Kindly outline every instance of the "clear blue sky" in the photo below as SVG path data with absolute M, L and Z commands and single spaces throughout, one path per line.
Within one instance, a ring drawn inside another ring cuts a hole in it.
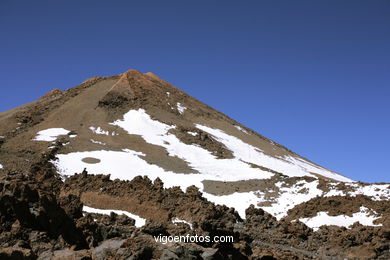
M 168 1 L 29 1 L 1 0 L 0 5 L 0 112 L 34 100 L 54 88 L 65 89 L 75 86 L 88 77 L 115 75 L 132 68 L 146 72 L 151 71 L 195 97 L 221 111 L 247 126 L 322 165 L 357 180 L 373 182 L 390 181 L 390 1 L 274 1 Z

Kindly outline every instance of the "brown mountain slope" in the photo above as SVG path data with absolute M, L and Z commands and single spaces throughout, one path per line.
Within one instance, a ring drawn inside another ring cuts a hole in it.
M 243 126 L 219 112 L 193 98 L 151 73 L 142 74 L 137 71 L 131 70 L 120 75 L 106 78 L 93 78 L 74 88 L 64 91 L 55 90 L 45 95 L 39 100 L 15 109 L 0 113 L 0 135 L 4 137 L 4 149 L 12 155 L 3 154 L 4 158 L 2 164 L 7 165 L 12 169 L 28 169 L 28 163 L 19 166 L 18 162 L 7 160 L 21 151 L 28 153 L 40 153 L 47 148 L 45 143 L 38 144 L 37 142 L 31 144 L 30 140 L 34 138 L 38 131 L 59 126 L 77 133 L 78 137 L 70 146 L 66 148 L 65 152 L 90 150 L 96 147 L 88 141 L 91 135 L 87 126 L 95 125 L 107 128 L 107 131 L 115 131 L 116 128 L 107 124 L 122 117 L 128 110 L 142 108 L 146 110 L 148 114 L 162 122 L 179 126 L 182 129 L 200 131 L 194 128 L 194 122 L 207 125 L 218 129 L 223 129 L 226 133 L 239 138 L 243 141 L 260 149 L 266 154 L 272 156 L 297 156 L 296 154 Z M 121 144 L 127 140 L 112 140 L 115 138 L 102 137 L 110 149 L 122 149 Z M 185 114 L 180 114 L 176 107 L 178 102 L 187 108 Z M 182 162 L 176 161 L 178 169 L 183 169 Z M 147 144 L 137 146 L 147 150 Z M 247 134 L 233 126 L 241 127 Z M 14 147 L 18 147 L 18 151 L 14 151 Z M 157 156 L 164 156 L 160 152 Z M 221 149 L 221 145 L 216 145 Z

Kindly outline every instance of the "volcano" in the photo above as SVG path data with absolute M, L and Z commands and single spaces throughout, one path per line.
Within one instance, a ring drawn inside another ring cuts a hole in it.
M 65 211 L 71 219 L 79 219 L 92 214 L 99 222 L 106 213 L 124 214 L 133 220 L 136 228 L 152 229 L 151 223 L 166 223 L 183 225 L 211 232 L 199 223 L 209 222 L 210 212 L 226 212 L 212 218 L 232 224 L 229 230 L 240 233 L 247 232 L 251 238 L 244 243 L 251 243 L 249 252 L 235 247 L 236 253 L 223 249 L 217 253 L 225 256 L 239 253 L 241 257 L 253 257 L 256 245 L 265 257 L 265 247 L 270 256 L 280 258 L 296 255 L 306 258 L 322 256 L 342 255 L 348 258 L 357 254 L 381 256 L 387 251 L 386 246 L 378 242 L 380 249 L 358 242 L 353 246 L 340 242 L 332 252 L 324 242 L 318 242 L 318 237 L 334 235 L 338 232 L 354 232 L 363 227 L 373 233 L 390 227 L 390 189 L 388 183 L 371 184 L 353 181 L 347 177 L 323 167 L 242 125 L 238 122 L 192 97 L 152 73 L 142 73 L 136 70 L 130 70 L 122 74 L 110 77 L 94 77 L 73 88 L 64 91 L 56 89 L 46 94 L 36 101 L 0 114 L 0 174 L 6 182 L 22 183 L 31 182 L 39 194 L 52 192 L 56 202 L 76 197 L 80 207 L 78 216 Z M 283 237 L 284 243 L 270 239 L 274 233 L 291 228 L 300 241 L 295 252 L 282 247 L 291 238 Z M 107 237 L 98 239 L 86 246 L 68 236 L 64 243 L 70 245 L 75 243 L 84 248 L 96 248 L 100 242 L 106 243 Z M 255 235 L 247 231 L 254 226 L 262 228 Z M 152 246 L 151 258 L 162 253 Z M 263 216 L 261 224 L 255 224 L 259 215 Z M 89 249 L 83 249 L 85 254 L 95 254 Z M 263 222 L 267 222 L 272 232 L 267 230 Z M 384 234 L 379 240 L 388 238 L 389 232 Z M 317 255 L 319 246 L 323 248 L 322 254 Z M 14 218 L 23 224 L 16 212 Z M 315 243 L 307 245 L 310 236 Z M 237 223 L 247 223 L 241 229 Z M 58 206 L 66 209 L 67 202 Z M 261 231 L 270 237 L 260 236 Z M 4 223 L 3 232 L 8 230 Z

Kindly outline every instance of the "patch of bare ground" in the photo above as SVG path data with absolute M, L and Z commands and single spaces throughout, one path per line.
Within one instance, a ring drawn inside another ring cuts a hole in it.
M 331 190 L 332 184 L 332 183 L 324 179 L 320 178 L 318 179 L 319 185 L 318 183 L 317 188 L 321 190 L 325 193 L 329 192 Z
M 277 193 L 277 188 L 275 191 L 276 186 L 269 180 L 255 179 L 250 180 L 236 181 L 232 182 L 222 181 L 206 180 L 202 181 L 204 187 L 204 191 L 211 194 L 216 195 L 227 195 L 232 194 L 236 192 L 242 192 L 257 191 L 261 190 L 262 192 L 272 190 Z
M 229 159 L 233 158 L 232 152 L 226 148 L 226 146 L 216 140 L 211 136 L 207 133 L 197 128 L 191 127 L 180 127 L 180 126 L 170 130 L 171 133 L 176 135 L 180 141 L 186 144 L 190 145 L 195 144 L 211 152 L 215 156 L 220 159 Z M 196 133 L 195 135 L 189 133 Z
M 91 157 L 86 157 L 81 160 L 84 162 L 90 164 L 96 164 L 100 162 L 100 159 L 95 158 Z

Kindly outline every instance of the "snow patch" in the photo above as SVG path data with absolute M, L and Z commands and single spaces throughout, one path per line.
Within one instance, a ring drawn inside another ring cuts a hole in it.
M 187 133 L 193 136 L 199 135 L 197 134 L 199 133 L 189 131 Z
M 177 218 L 173 218 L 172 221 L 173 224 L 180 223 L 184 223 L 188 225 L 189 225 L 191 230 L 193 229 L 192 224 L 188 222 L 185 220 L 184 220 Z
M 94 127 L 92 126 L 88 128 L 94 133 L 97 134 L 105 135 L 109 135 L 109 131 L 106 131 L 104 130 L 100 127 Z
M 219 196 L 203 192 L 203 197 L 204 197 L 210 201 L 220 205 L 225 205 L 229 207 L 234 207 L 235 209 L 244 220 L 245 216 L 245 210 L 252 204 L 256 207 L 258 208 L 257 204 L 262 201 L 259 197 L 258 197 L 257 192 L 250 191 L 252 192 L 233 193 L 233 194 Z
M 1 163 L 0 165 L 0 169 L 3 169 L 3 165 Z
M 32 140 L 39 141 L 54 141 L 56 140 L 58 136 L 65 135 L 67 135 L 70 131 L 63 128 L 50 128 L 48 129 L 39 131 L 37 134 L 37 136 Z
M 141 227 L 145 225 L 146 221 L 146 219 L 142 218 L 137 215 L 130 213 L 126 211 L 118 210 L 112 210 L 98 209 L 86 206 L 83 206 L 83 210 L 84 212 L 101 214 L 108 215 L 112 212 L 116 213 L 117 215 L 121 215 L 123 214 L 135 220 L 135 226 L 137 227 Z
M 182 114 L 184 113 L 184 112 L 187 108 L 181 105 L 182 104 L 178 102 L 177 105 L 177 109 L 181 115 Z
M 92 131 L 92 132 L 96 134 L 105 135 L 110 136 L 108 135 L 115 136 L 119 134 L 114 131 L 111 133 L 108 131 L 104 130 L 100 127 L 96 127 L 92 126 L 88 128 Z
M 271 206 L 261 207 L 261 208 L 274 216 L 279 220 L 287 215 L 287 211 L 298 205 L 311 199 L 321 195 L 323 192 L 316 187 L 320 183 L 317 181 L 307 182 L 303 180 L 298 182 L 294 185 L 290 187 L 283 187 L 284 182 L 279 182 L 275 184 L 279 189 L 279 197 L 275 199 L 275 202 Z
M 244 133 L 249 134 L 246 130 L 241 127 L 237 125 L 234 125 L 235 128 Z
M 98 141 L 91 139 L 90 140 L 91 142 L 95 144 L 104 145 L 106 145 L 106 143 Z
M 318 230 L 320 226 L 325 225 L 334 225 L 339 226 L 348 227 L 356 222 L 358 222 L 363 225 L 370 226 L 381 226 L 381 224 L 373 224 L 374 221 L 379 218 L 373 215 L 370 215 L 370 210 L 363 206 L 360 208 L 360 212 L 354 213 L 350 216 L 345 215 L 331 216 L 328 215 L 328 212 L 318 212 L 315 217 L 307 218 L 303 218 L 299 219 L 299 220 L 315 230 Z M 377 212 L 372 212 L 375 214 Z
M 335 187 L 334 190 L 332 187 L 329 192 L 328 192 L 323 195 L 324 197 L 339 196 L 343 196 L 345 195 L 343 191 L 339 190 L 338 191 Z

